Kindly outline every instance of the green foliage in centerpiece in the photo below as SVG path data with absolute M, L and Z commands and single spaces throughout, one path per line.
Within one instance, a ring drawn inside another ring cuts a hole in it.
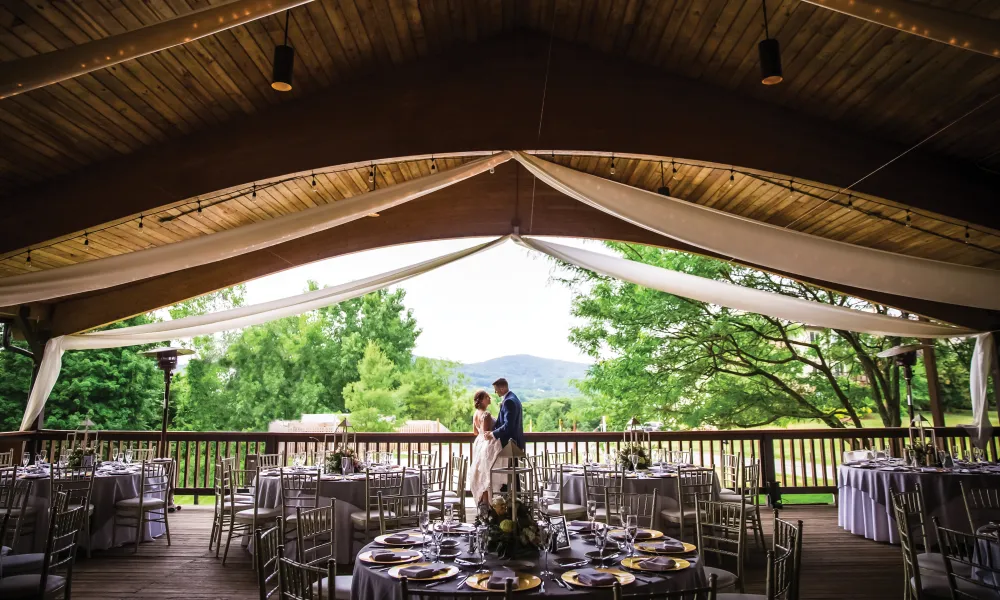
M 642 444 L 633 442 L 622 446 L 618 454 L 620 464 L 627 465 L 630 469 L 632 465 L 630 455 L 634 454 L 639 457 L 638 466 L 639 469 L 648 469 L 650 465 L 650 461 L 646 447 Z
M 512 514 L 511 500 L 508 494 L 500 493 L 494 495 L 489 505 L 480 506 L 479 516 L 476 520 L 477 525 L 486 525 L 489 533 L 488 548 L 501 557 L 512 557 L 518 554 L 536 551 L 540 538 L 537 524 L 532 515 L 531 506 L 519 502 L 516 507 L 516 515 Z
M 80 446 L 73 449 L 69 454 L 67 465 L 69 468 L 76 469 L 80 468 L 83 464 L 83 460 L 84 456 L 96 456 L 92 466 L 97 467 L 96 449 L 93 447 L 85 447 Z
M 360 462 L 353 448 L 345 446 L 341 446 L 334 453 L 327 456 L 324 470 L 328 473 L 335 473 L 342 474 L 342 459 L 349 456 L 352 460 L 355 471 L 360 470 Z

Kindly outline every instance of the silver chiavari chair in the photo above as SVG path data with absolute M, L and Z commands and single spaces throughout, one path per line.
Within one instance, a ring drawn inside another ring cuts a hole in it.
M 54 499 L 44 553 L 41 558 L 42 562 L 36 576 L 6 576 L 0 579 L 0 598 L 33 598 L 46 599 L 60 597 L 69 598 L 72 573 L 76 557 L 78 533 L 85 523 L 86 511 L 83 506 L 68 507 L 65 494 L 56 493 Z
M 278 568 L 279 572 L 278 583 L 278 599 L 283 600 L 333 600 L 333 596 L 328 588 L 322 585 L 324 580 L 335 580 L 335 566 L 331 561 L 325 569 L 300 563 L 284 557 L 284 546 L 278 546 Z
M 640 593 L 624 594 L 620 583 L 616 581 L 613 586 L 613 600 L 715 600 L 721 596 L 716 593 L 717 583 L 717 579 L 715 575 L 710 575 L 708 586 L 667 591 L 659 591 Z
M 983 488 L 967 487 L 964 482 L 960 482 L 963 501 L 969 522 L 969 532 L 975 532 L 980 526 L 1000 518 L 1000 489 L 994 488 Z
M 606 491 L 605 496 L 605 504 L 608 508 L 609 524 L 625 526 L 621 521 L 623 514 L 636 515 L 639 528 L 654 529 L 654 522 L 656 515 L 656 508 L 658 504 L 658 492 L 654 487 L 653 494 L 629 493 Z
M 337 562 L 336 521 L 336 500 L 333 499 L 331 505 L 307 510 L 296 508 L 296 552 L 297 562 L 308 566 L 321 568 L 332 564 L 335 571 Z M 338 600 L 350 600 L 353 577 L 349 575 L 334 577 L 334 597 Z M 325 576 L 320 582 L 319 587 L 324 594 L 328 594 L 329 581 Z
M 715 472 L 711 468 L 679 470 L 675 479 L 677 488 L 677 500 L 676 505 L 671 505 L 662 509 L 660 513 L 661 519 L 666 522 L 677 525 L 680 537 L 684 537 L 691 522 L 691 515 L 697 511 L 697 503 L 714 500 L 715 494 Z
M 12 448 L 6 452 L 0 452 L 0 468 L 6 467 L 10 467 L 14 465 L 13 458 L 13 454 L 14 452 Z
M 57 493 L 61 492 L 66 494 L 68 504 L 70 508 L 77 506 L 83 507 L 85 515 L 84 520 L 85 527 L 81 531 L 80 535 L 87 538 L 86 550 L 87 558 L 91 557 L 90 538 L 90 520 L 93 515 L 95 508 L 91 501 L 96 470 L 92 468 L 73 467 L 63 466 L 57 463 L 50 465 L 50 489 Z
M 605 523 L 609 523 L 608 512 L 605 502 L 605 491 L 621 493 L 623 489 L 624 473 L 585 466 L 584 473 L 586 500 L 596 502 L 596 519 Z
M 932 521 L 936 531 L 936 537 L 941 552 L 945 560 L 947 589 L 943 584 L 941 576 L 924 575 L 922 579 L 922 592 L 935 598 L 950 597 L 956 600 L 979 600 L 983 598 L 1000 598 L 1000 565 L 995 562 L 996 555 L 993 550 L 997 543 L 996 536 L 965 533 L 939 526 L 937 518 L 933 517 Z
M 364 510 L 353 512 L 350 516 L 354 534 L 360 534 L 361 539 L 368 541 L 372 532 L 380 530 L 380 526 L 375 522 L 379 520 L 379 495 L 393 496 L 401 494 L 404 474 L 398 471 L 388 472 L 376 472 L 368 471 L 366 475 L 366 489 L 365 493 L 366 505 Z
M 171 462 L 149 462 L 145 461 L 141 463 L 140 480 L 140 494 L 136 497 L 116 502 L 112 522 L 112 547 L 116 546 L 118 528 L 123 527 L 136 530 L 134 553 L 138 551 L 147 523 L 156 522 L 164 525 L 168 545 L 171 545 L 168 515 L 168 502 L 171 484 Z
M 564 481 L 564 471 L 562 465 L 540 466 L 536 464 L 536 479 L 539 489 L 538 503 L 544 507 L 547 516 L 564 516 L 569 520 L 586 518 L 586 506 L 565 502 L 563 497 Z
M 10 515 L 6 536 L 0 543 L 16 548 L 24 536 L 31 540 L 30 550 L 35 551 L 34 543 L 38 515 L 35 507 L 27 505 L 34 482 L 29 479 L 18 479 L 18 466 L 0 468 L 0 513 Z
M 703 501 L 696 498 L 696 542 L 699 554 L 707 560 L 710 557 L 721 564 L 725 561 L 735 562 L 735 572 L 718 567 L 705 566 L 706 575 L 717 575 L 719 589 L 738 588 L 741 594 L 744 590 L 744 580 L 743 573 L 745 553 L 745 505 L 712 501 Z
M 407 495 L 379 495 L 379 517 L 380 533 L 384 536 L 389 530 L 419 527 L 419 514 L 426 509 L 428 500 L 425 493 Z
M 259 600 L 267 600 L 278 593 L 278 549 L 282 541 L 282 519 L 278 517 L 274 525 L 265 531 L 259 527 L 254 533 L 254 559 L 258 580 Z

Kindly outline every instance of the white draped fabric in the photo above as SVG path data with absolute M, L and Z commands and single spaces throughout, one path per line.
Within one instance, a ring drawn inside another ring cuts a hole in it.
M 896 254 L 827 239 L 774 226 L 633 187 L 558 165 L 518 151 L 514 158 L 541 180 L 555 189 L 586 204 L 646 229 L 694 246 L 766 268 L 870 290 L 960 305 L 1000 310 L 1000 271 L 973 267 Z
M 970 367 L 970 387 L 974 416 L 973 424 L 966 426 L 974 445 L 983 450 L 991 438 L 993 428 L 990 421 L 987 400 L 987 387 L 989 374 L 996 358 L 994 346 L 991 333 L 985 333 L 976 336 L 976 344 Z M 994 385 L 1000 385 L 999 381 Z
M 26 431 L 42 409 L 59 375 L 62 355 L 67 350 L 111 348 L 183 339 L 252 326 L 328 306 L 390 286 L 500 244 L 504 241 L 504 237 L 419 263 L 359 280 L 257 305 L 242 307 L 216 313 L 119 329 L 55 337 L 47 342 L 36 380 L 31 390 L 20 430 Z
M 0 278 L 0 305 L 14 305 L 66 296 L 110 287 L 223 260 L 276 245 L 351 222 L 367 215 L 394 207 L 473 177 L 511 159 L 511 152 L 503 152 L 467 163 L 458 167 L 343 200 L 209 235 L 202 236 L 171 244 L 53 269 Z

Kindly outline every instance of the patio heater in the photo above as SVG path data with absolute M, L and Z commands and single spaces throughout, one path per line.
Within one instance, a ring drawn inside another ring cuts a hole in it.
M 165 385 L 159 449 L 159 458 L 168 458 L 167 430 L 169 414 L 170 385 L 172 377 L 172 372 L 176 369 L 178 356 L 195 354 L 194 350 L 183 348 L 176 348 L 167 346 L 153 349 L 144 352 L 140 354 L 156 359 L 158 367 L 163 371 Z
M 912 393 L 912 368 L 916 363 L 917 355 L 917 351 L 932 348 L 932 346 L 924 344 L 914 344 L 910 345 L 903 345 L 894 347 L 879 353 L 876 356 L 883 358 L 892 358 L 894 363 L 899 366 L 903 367 L 904 377 L 906 385 L 906 395 L 909 421 L 912 426 L 914 415 Z

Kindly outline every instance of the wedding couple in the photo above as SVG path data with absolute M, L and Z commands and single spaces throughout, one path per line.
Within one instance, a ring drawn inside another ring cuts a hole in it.
M 507 380 L 501 377 L 493 383 L 494 391 L 501 400 L 500 411 L 495 421 L 487 409 L 492 402 L 491 396 L 484 390 L 477 391 L 474 396 L 475 413 L 473 419 L 473 433 L 477 435 L 472 452 L 470 484 L 476 504 L 489 501 L 491 493 L 498 487 L 492 480 L 490 471 L 497 456 L 508 443 L 513 443 L 524 451 L 523 417 L 521 401 L 510 389 Z

